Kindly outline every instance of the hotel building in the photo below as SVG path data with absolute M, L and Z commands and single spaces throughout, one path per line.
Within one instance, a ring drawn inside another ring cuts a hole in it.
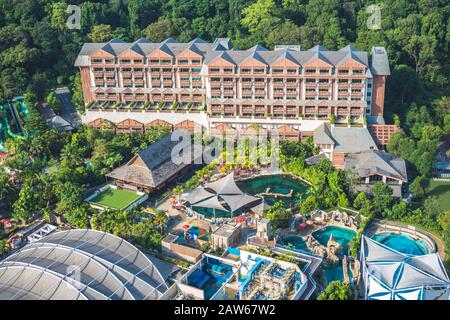
M 366 127 L 366 123 L 377 125 L 370 133 L 381 132 L 378 140 L 385 141 L 392 130 L 384 127 L 383 116 L 386 79 L 390 72 L 386 50 L 382 47 L 373 47 L 370 55 L 349 46 L 333 52 L 319 45 L 305 51 L 294 45 L 278 45 L 271 51 L 258 45 L 246 50 L 234 50 L 229 39 L 218 38 L 212 44 L 198 38 L 188 43 L 180 43 L 170 38 L 160 43 L 152 43 L 142 38 L 132 43 L 127 43 L 114 39 L 106 43 L 85 43 L 74 65 L 80 68 L 86 112 L 82 121 L 90 126 L 99 127 L 112 123 L 118 132 L 141 132 L 150 126 L 164 123 L 176 128 L 192 129 L 196 125 L 202 125 L 208 133 L 221 133 L 229 129 L 239 134 L 256 125 L 266 130 L 278 130 L 281 139 L 298 140 L 311 136 L 322 123 L 330 122 L 336 126 Z

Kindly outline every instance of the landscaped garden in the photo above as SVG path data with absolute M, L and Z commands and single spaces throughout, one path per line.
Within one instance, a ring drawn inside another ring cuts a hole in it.
M 443 181 L 430 179 L 425 188 L 427 197 L 435 197 L 437 200 L 442 210 L 445 211 L 450 210 L 450 182 L 448 181 Z

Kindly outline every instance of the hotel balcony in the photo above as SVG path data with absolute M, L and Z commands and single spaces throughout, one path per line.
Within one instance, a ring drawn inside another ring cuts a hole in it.
M 295 82 L 286 82 L 286 87 L 289 88 L 295 88 L 297 87 L 297 83 Z
M 348 109 L 346 108 L 338 108 L 337 113 L 338 116 L 347 116 L 349 113 Z
M 173 75 L 173 73 L 171 72 L 162 72 L 163 77 L 172 77 Z
M 192 83 L 193 86 L 202 86 L 202 84 L 201 80 L 193 80 Z
M 216 96 L 220 96 L 221 94 L 221 90 L 219 89 L 214 89 L 216 90 L 211 90 L 211 95 Z
M 264 82 L 254 82 L 254 87 L 257 88 L 264 88 L 266 87 L 266 83 Z
M 188 71 L 179 71 L 180 76 L 183 77 L 188 77 L 190 74 L 190 72 Z
M 203 102 L 203 97 L 201 95 L 199 96 L 194 95 L 193 97 L 193 101 L 196 102 Z
M 229 89 L 225 88 L 224 91 L 224 95 L 234 95 L 234 91 L 233 88 Z
M 297 96 L 297 92 L 295 91 L 287 91 L 286 94 L 286 96 L 292 98 L 296 98 Z
M 361 83 L 352 83 L 351 85 L 352 89 L 357 89 L 362 90 L 363 88 L 363 84 Z
M 108 77 L 115 77 L 115 72 L 108 71 L 110 72 L 105 72 L 105 76 Z
M 141 71 L 136 71 L 132 73 L 135 75 L 133 76 L 138 77 L 143 77 L 144 73 Z
M 266 107 L 264 106 L 255 106 L 255 113 L 261 114 L 262 112 L 262 114 L 266 113 Z
M 189 81 L 183 80 L 185 81 L 180 81 L 180 86 L 185 87 L 189 87 L 190 85 L 190 81 Z
M 344 89 L 348 90 L 350 85 L 347 83 L 338 83 L 338 90 L 343 89 Z
M 161 81 L 151 80 L 151 83 L 152 87 L 161 87 Z
M 224 111 L 227 114 L 231 114 L 229 113 L 235 114 L 236 110 L 234 106 L 225 106 Z
M 272 82 L 273 88 L 284 88 L 285 86 L 284 82 Z
M 93 73 L 95 77 L 103 77 L 104 75 L 103 71 L 94 71 Z
M 184 102 L 189 101 L 193 100 L 191 99 L 193 98 L 189 95 L 181 95 L 180 97 L 180 101 Z
M 140 86 L 144 85 L 144 80 L 142 79 L 135 79 L 135 85 Z
M 285 108 L 283 107 L 273 107 L 272 114 L 277 115 L 281 114 L 285 114 Z
M 286 114 L 290 115 L 294 115 L 298 114 L 298 108 L 296 107 L 287 107 L 286 110 Z
M 350 113 L 352 115 L 362 115 L 363 113 L 363 108 L 356 108 L 352 107 Z
M 175 97 L 172 95 L 164 95 L 163 97 L 163 101 L 166 102 L 171 102 L 175 101 Z
M 249 106 L 242 106 L 241 111 L 242 114 L 248 113 L 249 114 L 253 114 L 253 107 Z
M 221 81 L 210 81 L 210 85 L 213 86 L 217 86 L 215 87 L 220 86 L 221 86 Z
M 145 95 L 135 95 L 134 99 L 137 101 L 145 101 L 146 99 Z
M 95 85 L 96 86 L 104 86 L 105 83 L 104 80 L 96 80 L 94 81 Z
M 132 72 L 128 71 L 123 71 L 121 73 L 123 78 L 124 77 L 130 77 L 132 76 Z
M 108 94 L 106 97 L 106 99 L 113 101 L 118 100 L 119 96 L 116 94 Z
M 163 81 L 163 86 L 166 87 L 172 87 L 173 85 L 173 81 Z
M 132 84 L 132 80 L 130 79 L 123 79 L 123 85 L 126 86 L 131 86 Z
M 232 81 L 223 81 L 223 87 L 226 88 L 234 88 L 234 82 Z
M 106 81 L 107 85 L 116 85 L 116 83 L 115 79 L 110 79 L 112 80 L 108 79 Z
M 316 108 L 305 108 L 305 113 L 304 111 L 305 115 L 307 115 L 316 114 L 317 112 Z
M 211 108 L 211 112 L 213 113 L 222 114 L 224 110 L 222 106 L 212 106 Z
M 251 82 L 242 82 L 241 84 L 243 88 L 251 88 L 253 85 L 253 83 Z

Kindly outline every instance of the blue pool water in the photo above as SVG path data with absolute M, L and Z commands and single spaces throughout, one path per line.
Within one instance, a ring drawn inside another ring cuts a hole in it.
M 425 242 L 421 240 L 415 240 L 410 236 L 406 234 L 396 234 L 390 233 L 384 232 L 386 233 L 380 233 L 373 236 L 372 239 L 381 243 L 395 250 L 405 254 L 414 255 L 423 255 L 429 253 L 429 249 Z
M 323 265 L 322 269 L 326 284 L 327 284 L 335 280 L 344 281 L 342 262 L 340 261 L 338 264 L 334 265 Z M 350 280 L 352 279 L 352 275 L 349 269 L 349 276 Z
M 302 251 L 309 252 L 307 253 L 311 252 L 306 243 L 301 237 L 297 236 L 289 236 L 285 238 L 284 243 L 285 246 L 289 244 L 291 244 L 295 250 L 296 249 Z
M 349 244 L 352 238 L 356 237 L 356 232 L 345 228 L 333 226 L 328 226 L 320 230 L 313 232 L 312 235 L 320 244 L 326 246 L 330 238 L 331 234 L 333 234 L 334 240 L 338 242 L 341 246 L 341 254 L 347 254 L 349 249 Z

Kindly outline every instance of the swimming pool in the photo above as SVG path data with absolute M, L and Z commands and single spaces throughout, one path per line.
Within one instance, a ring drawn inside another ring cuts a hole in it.
M 328 284 L 333 281 L 337 280 L 342 281 L 344 281 L 344 277 L 343 270 L 342 261 L 340 261 L 335 265 L 330 265 L 324 264 L 322 268 L 323 273 L 324 277 L 325 283 Z M 348 271 L 348 275 L 351 281 L 353 279 L 352 274 L 349 267 Z
M 373 235 L 372 239 L 381 243 L 395 250 L 405 254 L 412 255 L 424 255 L 430 253 L 430 251 L 426 243 L 422 240 L 415 240 L 410 236 L 406 234 L 397 234 L 386 232 Z
M 302 251 L 309 253 L 311 252 L 306 243 L 301 237 L 297 236 L 287 236 L 283 242 L 283 245 L 286 246 L 291 247 L 288 245 L 292 245 L 294 249 Z
M 273 196 L 268 196 L 264 199 L 270 204 L 272 204 L 278 200 L 282 200 L 284 203 L 289 204 L 293 202 L 295 194 L 301 194 L 306 193 L 308 186 L 299 180 L 294 178 L 289 175 L 274 175 L 258 176 L 258 177 L 237 182 L 238 186 L 245 192 L 250 194 L 255 195 L 266 192 L 269 187 L 271 193 L 276 193 L 284 195 L 288 195 L 292 189 L 293 193 L 293 196 L 288 198 L 277 198 Z
M 352 230 L 340 227 L 334 226 L 327 226 L 320 230 L 313 232 L 312 236 L 322 245 L 326 247 L 331 235 L 333 235 L 335 241 L 341 245 L 340 254 L 347 254 L 349 249 L 349 244 L 352 238 L 356 237 L 356 232 Z

